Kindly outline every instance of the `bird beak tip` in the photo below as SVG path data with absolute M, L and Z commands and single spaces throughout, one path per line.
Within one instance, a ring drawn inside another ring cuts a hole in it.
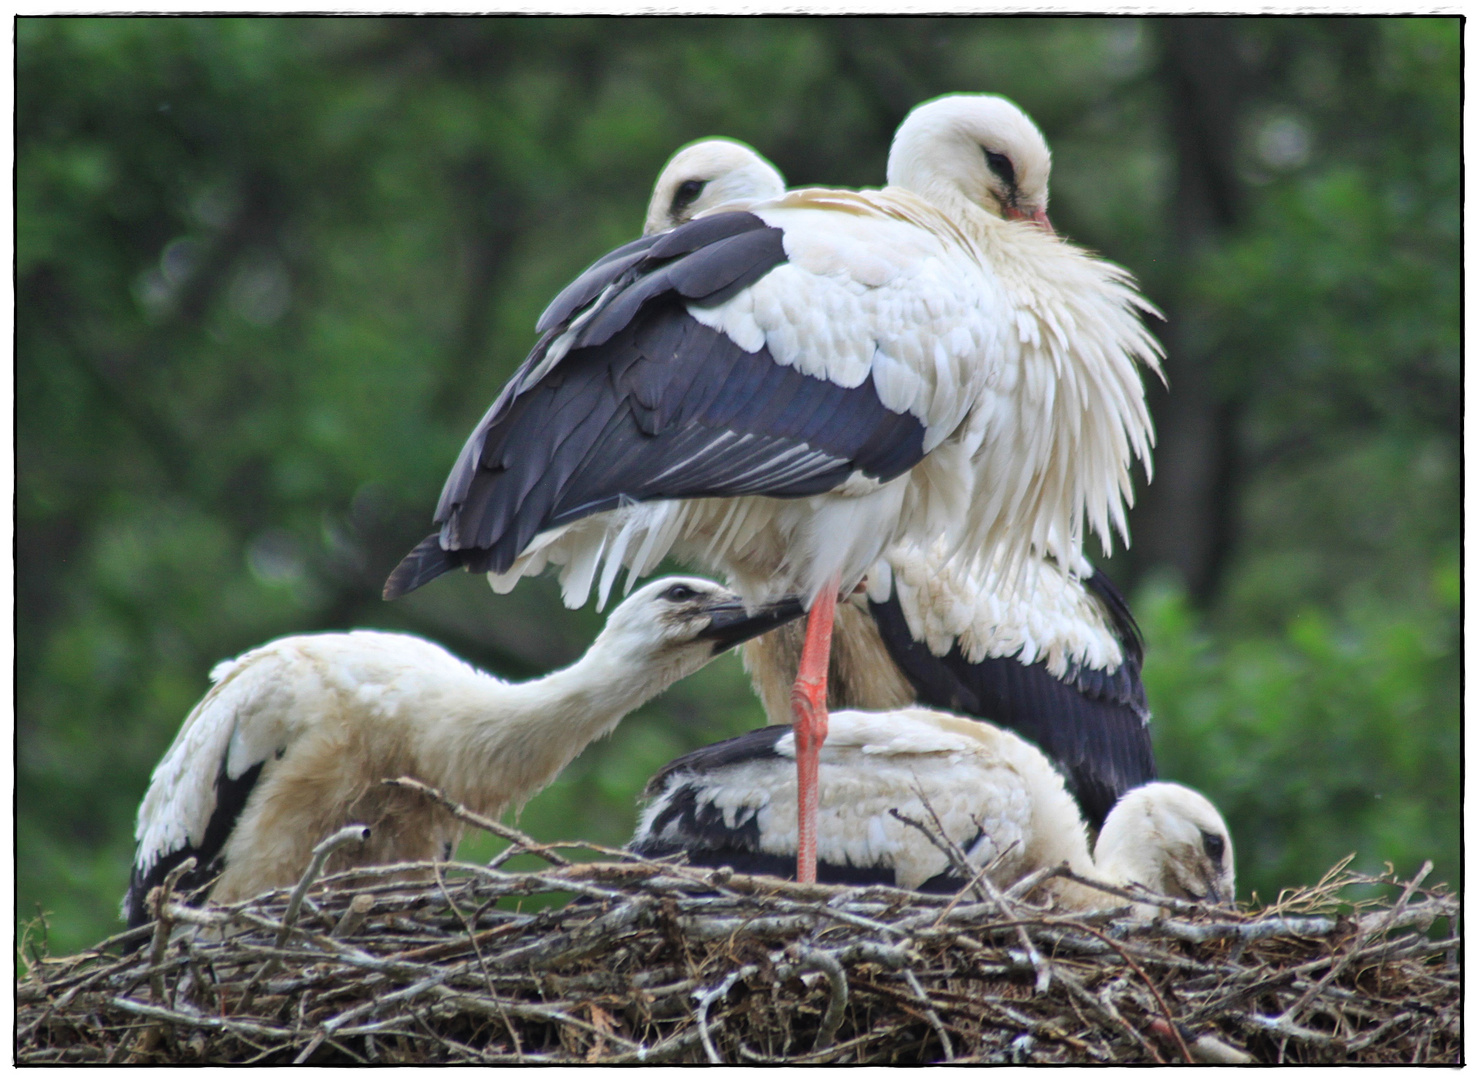
M 746 611 L 742 602 L 732 601 L 717 605 L 710 612 L 710 622 L 700 636 L 713 642 L 716 654 L 759 636 L 804 614 L 804 607 L 799 597 L 788 596 L 761 606 L 752 612 Z

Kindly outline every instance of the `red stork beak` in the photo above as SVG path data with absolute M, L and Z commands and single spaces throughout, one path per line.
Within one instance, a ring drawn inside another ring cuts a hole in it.
M 1005 213 L 1006 218 L 1010 220 L 1030 221 L 1036 224 L 1049 234 L 1055 235 L 1055 231 L 1047 215 L 1045 208 L 1040 208 L 1029 214 L 1017 207 L 1007 207 Z

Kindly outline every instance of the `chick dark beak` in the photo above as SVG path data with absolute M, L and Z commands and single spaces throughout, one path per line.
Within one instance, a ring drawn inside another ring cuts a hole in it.
M 805 610 L 799 597 L 786 597 L 761 606 L 752 611 L 746 611 L 744 604 L 738 600 L 715 602 L 704 609 L 711 619 L 709 625 L 697 635 L 699 639 L 712 641 L 715 655 L 791 621 L 804 614 Z

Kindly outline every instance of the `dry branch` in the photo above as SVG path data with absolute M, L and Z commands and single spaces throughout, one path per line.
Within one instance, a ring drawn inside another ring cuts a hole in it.
M 590 849 L 602 862 L 570 862 L 578 846 L 528 843 L 549 866 L 538 874 L 456 863 L 401 866 L 305 881 L 296 907 L 285 889 L 237 904 L 191 909 L 167 894 L 156 898 L 163 931 L 124 934 L 83 955 L 40 960 L 17 986 L 17 1060 L 22 1063 L 338 1062 L 342 1063 L 959 1062 L 1459 1062 L 1461 1053 L 1458 901 L 1439 887 L 1341 872 L 1257 912 L 1170 905 L 1175 917 L 1137 924 L 1121 908 L 1063 914 L 993 890 L 939 898 L 894 889 L 803 885 Z M 553 892 L 578 899 L 535 911 Z M 114 956 L 122 946 L 143 940 L 157 947 Z

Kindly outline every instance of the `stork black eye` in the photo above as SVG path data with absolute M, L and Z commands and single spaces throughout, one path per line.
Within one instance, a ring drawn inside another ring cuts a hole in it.
M 984 153 L 988 167 L 992 173 L 1010 188 L 1016 188 L 1016 180 L 1014 167 L 1011 161 L 1006 155 L 985 149 Z
M 705 188 L 708 181 L 704 180 L 689 179 L 679 185 L 672 201 L 672 210 L 677 211 L 691 206 L 698 198 Z
M 672 602 L 684 602 L 697 597 L 697 591 L 686 585 L 676 584 L 665 590 L 661 595 L 663 599 Z
M 1225 853 L 1225 840 L 1221 835 L 1201 831 L 1203 849 L 1215 866 L 1220 867 Z

